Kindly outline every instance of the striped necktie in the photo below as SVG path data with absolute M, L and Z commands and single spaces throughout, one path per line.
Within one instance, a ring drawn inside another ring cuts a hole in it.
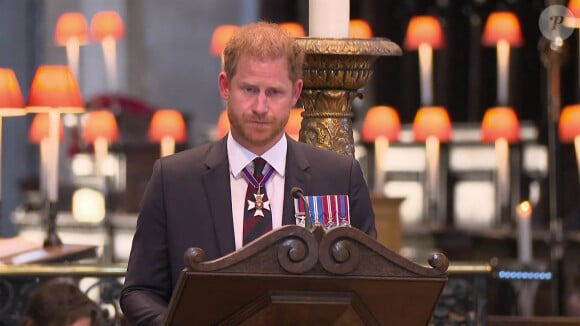
M 270 167 L 264 176 L 263 172 L 266 162 L 262 157 L 258 157 L 253 160 L 253 175 L 250 171 L 249 164 L 243 172 L 248 184 L 245 200 L 244 211 L 243 236 L 243 245 L 245 245 L 271 230 L 272 230 L 272 216 L 269 202 L 266 191 L 265 185 L 275 170 Z

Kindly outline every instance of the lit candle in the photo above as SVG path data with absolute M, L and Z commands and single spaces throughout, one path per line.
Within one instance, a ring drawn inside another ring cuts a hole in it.
M 309 36 L 314 37 L 343 38 L 347 38 L 349 34 L 350 8 L 350 0 L 309 0 Z
M 518 219 L 517 221 L 518 229 L 518 258 L 521 262 L 526 263 L 530 263 L 532 260 L 532 240 L 531 219 L 532 209 L 531 205 L 529 201 L 524 201 L 517 206 L 516 211 Z

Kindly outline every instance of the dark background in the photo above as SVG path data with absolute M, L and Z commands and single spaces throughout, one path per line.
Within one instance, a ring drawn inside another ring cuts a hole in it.
M 541 130 L 546 124 L 546 78 L 538 47 L 541 35 L 538 25 L 538 19 L 546 4 L 539 0 L 512 0 L 494 1 L 490 0 L 452 1 L 415 0 L 397 1 L 373 0 L 351 0 L 351 19 L 360 18 L 369 22 L 375 37 L 385 37 L 402 46 L 404 41 L 407 26 L 411 16 L 429 14 L 440 19 L 445 36 L 446 46 L 442 49 L 434 50 L 434 104 L 446 106 L 453 122 L 480 122 L 486 109 L 496 104 L 496 48 L 484 47 L 480 42 L 486 20 L 491 11 L 506 10 L 514 12 L 520 20 L 525 45 L 518 48 L 512 47 L 510 58 L 510 81 L 509 104 L 515 108 L 520 119 L 535 121 Z M 419 71 L 417 51 L 404 50 L 403 57 L 380 57 L 375 65 L 374 103 L 391 105 L 397 108 L 403 123 L 411 123 L 420 104 L 419 87 Z M 262 0 L 261 5 L 261 19 L 275 22 L 298 21 L 303 25 L 308 33 L 308 0 Z M 576 81 L 577 63 L 577 31 L 567 40 L 570 60 L 562 67 L 562 97 L 564 105 L 578 100 L 578 86 Z M 567 1 L 558 1 L 563 5 L 567 5 Z

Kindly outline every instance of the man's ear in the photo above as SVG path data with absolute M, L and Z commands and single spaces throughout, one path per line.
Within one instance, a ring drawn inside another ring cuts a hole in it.
M 226 100 L 226 102 L 229 98 L 229 81 L 225 72 L 221 72 L 218 77 L 218 86 L 222 99 Z
M 302 79 L 298 79 L 294 84 L 293 89 L 293 102 L 295 106 L 297 102 L 300 97 L 301 92 L 303 87 L 303 81 Z

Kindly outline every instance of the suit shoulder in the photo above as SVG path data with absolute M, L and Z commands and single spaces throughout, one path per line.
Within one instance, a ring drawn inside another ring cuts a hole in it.
M 167 166 L 171 166 L 175 167 L 180 166 L 185 164 L 189 166 L 203 163 L 211 150 L 213 146 L 216 146 L 217 142 L 209 142 L 176 153 L 172 155 L 165 157 L 161 159 L 162 165 Z

